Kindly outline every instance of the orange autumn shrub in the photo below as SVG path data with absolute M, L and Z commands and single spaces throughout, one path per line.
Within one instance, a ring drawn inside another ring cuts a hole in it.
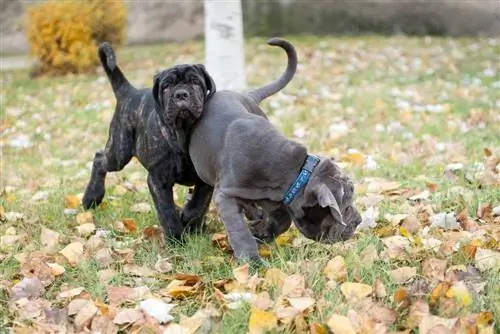
M 107 41 L 116 46 L 122 45 L 125 39 L 126 13 L 126 8 L 122 0 L 49 0 L 40 4 L 30 5 L 26 7 L 27 19 L 27 36 L 30 46 L 30 51 L 38 60 L 37 74 L 60 75 L 70 73 L 82 73 L 92 71 L 98 63 L 97 47 L 102 41 Z

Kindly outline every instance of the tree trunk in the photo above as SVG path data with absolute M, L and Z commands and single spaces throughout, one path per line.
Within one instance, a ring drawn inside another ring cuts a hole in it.
M 232 90 L 241 91 L 246 88 L 246 78 L 244 64 L 243 27 L 242 20 L 242 9 L 240 0 L 204 0 L 205 12 L 205 67 L 215 81 L 218 90 Z

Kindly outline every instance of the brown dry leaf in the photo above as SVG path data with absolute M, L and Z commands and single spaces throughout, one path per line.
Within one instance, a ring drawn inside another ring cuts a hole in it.
M 410 241 L 402 236 L 398 235 L 382 238 L 382 242 L 384 243 L 387 248 L 385 252 L 389 259 L 400 259 L 405 257 L 407 251 L 410 247 Z
M 334 280 L 338 282 L 344 282 L 346 278 L 347 274 L 347 270 L 345 265 L 345 261 L 343 257 L 339 255 L 328 261 L 323 271 L 324 274 L 328 280 Z
M 123 267 L 123 272 L 128 275 L 142 277 L 153 277 L 157 275 L 157 272 L 147 267 L 135 265 L 133 264 L 125 264 Z
M 17 315 L 20 319 L 25 320 L 32 320 L 39 319 L 42 314 L 43 306 L 43 301 L 39 299 L 34 300 L 30 300 L 26 298 L 23 298 L 16 301 L 15 306 L 15 310 L 17 311 Z
M 397 308 L 402 309 L 403 309 L 407 308 L 410 304 L 410 303 L 409 295 L 406 289 L 402 288 L 399 288 L 394 291 L 393 298 L 394 302 L 397 306 Z
M 312 307 L 313 307 L 316 302 L 314 298 L 306 297 L 298 297 L 292 298 L 288 297 L 287 300 L 293 308 L 301 312 L 303 312 L 308 309 Z
M 406 319 L 406 326 L 411 329 L 415 328 L 419 326 L 423 318 L 428 316 L 430 314 L 429 305 L 423 300 L 418 299 L 420 300 L 417 300 L 413 301 L 410 307 L 408 316 Z
M 321 324 L 315 322 L 313 323 L 309 323 L 309 330 L 310 334 L 327 334 L 327 332 L 324 326 Z
M 83 244 L 80 242 L 74 242 L 69 244 L 58 253 L 60 253 L 68 260 L 69 264 L 73 266 L 79 262 L 80 261 L 84 259 L 84 251 Z
M 77 298 L 75 299 L 74 299 L 68 304 L 67 309 L 68 316 L 72 316 L 75 315 L 89 303 L 89 302 L 87 299 Z
M 166 259 L 158 259 L 155 265 L 155 270 L 161 273 L 167 273 L 172 271 L 173 269 L 173 265 Z
M 452 334 L 451 329 L 455 323 L 457 319 L 455 318 L 450 319 L 446 318 L 442 318 L 433 315 L 427 314 L 422 319 L 419 325 L 419 333 L 426 334 Z
M 98 264 L 99 268 L 103 268 L 107 267 L 112 264 L 114 260 L 112 256 L 112 251 L 108 248 L 101 248 L 94 254 L 94 258 Z
M 40 241 L 41 243 L 44 247 L 44 251 L 50 254 L 56 252 L 59 245 L 59 238 L 60 234 L 57 232 L 42 226 L 40 236 Z
M 253 308 L 257 308 L 265 311 L 266 310 L 270 308 L 273 304 L 273 302 L 270 297 L 269 293 L 266 291 L 264 291 L 252 296 L 251 304 Z
M 131 233 L 136 233 L 137 231 L 137 225 L 133 218 L 124 218 L 122 222 L 127 231 Z
M 278 319 L 276 315 L 270 312 L 264 311 L 260 309 L 256 308 L 252 308 L 250 315 L 248 327 L 249 327 L 249 333 L 254 334 L 264 333 L 272 330 L 276 328 Z
M 65 268 L 57 263 L 48 263 L 46 264 L 50 267 L 51 271 L 52 274 L 57 277 L 58 276 L 62 275 L 65 271 Z
M 410 215 L 404 219 L 401 225 L 406 231 L 412 234 L 414 234 L 418 232 L 421 228 L 422 226 L 420 222 L 417 217 L 413 216 Z
M 187 281 L 177 280 L 173 280 L 165 289 L 167 295 L 175 299 L 181 299 L 186 298 L 195 294 L 199 291 L 197 286 L 185 285 Z
M 269 285 L 279 288 L 281 288 L 286 277 L 286 274 L 282 272 L 282 271 L 276 268 L 270 268 L 266 273 L 263 281 Z
M 493 208 L 491 203 L 484 203 L 480 205 L 479 204 L 477 211 L 477 217 L 483 220 L 487 221 L 491 220 L 493 211 Z
M 415 267 L 401 267 L 391 271 L 390 274 L 391 278 L 398 284 L 402 284 L 406 282 L 417 274 L 417 268 Z
M 249 281 L 249 267 L 248 263 L 245 264 L 237 268 L 233 269 L 233 274 L 237 282 L 242 285 L 247 285 Z
M 286 277 L 283 283 L 282 290 L 282 295 L 285 297 L 301 297 L 303 294 L 305 290 L 305 279 L 303 275 L 295 274 Z
M 119 333 L 119 329 L 112 321 L 108 316 L 98 315 L 93 318 L 90 328 L 90 329 L 92 333 L 113 334 Z
M 439 300 L 443 297 L 451 286 L 452 285 L 448 282 L 440 282 L 432 291 L 429 297 L 429 305 L 433 307 L 437 305 L 438 305 Z
M 94 223 L 92 212 L 88 211 L 84 212 L 82 212 L 77 214 L 76 217 L 76 221 L 78 225 L 81 225 L 89 223 Z
M 74 209 L 78 208 L 80 204 L 80 200 L 78 196 L 74 195 L 66 195 L 64 198 L 64 207 L 67 209 Z
M 77 329 L 82 329 L 89 326 L 93 317 L 97 314 L 98 310 L 98 309 L 94 304 L 92 301 L 87 301 L 87 304 L 81 308 L 79 312 L 77 314 L 74 320 L 74 323 Z
M 139 321 L 143 319 L 144 319 L 143 313 L 140 310 L 136 309 L 122 309 L 117 313 L 113 320 L 113 323 L 119 325 L 127 324 L 131 324 Z
M 227 235 L 228 234 L 222 233 L 216 233 L 212 235 L 212 244 L 216 247 L 227 253 L 231 253 L 232 251 Z
M 92 223 L 83 223 L 85 224 L 78 225 L 76 228 L 78 234 L 82 237 L 87 237 L 91 235 L 95 230 L 96 226 Z
M 68 298 L 70 299 L 74 297 L 78 296 L 86 289 L 82 287 L 77 287 L 79 288 L 75 288 L 60 292 L 56 297 L 56 299 L 64 299 Z
M 491 250 L 489 249 L 477 248 L 474 259 L 475 259 L 475 264 L 478 269 L 482 272 L 486 271 L 490 269 L 500 267 L 500 252 Z
M 373 289 L 375 293 L 375 296 L 379 298 L 385 298 L 387 295 L 386 289 L 384 285 L 380 279 L 378 278 L 376 278 Z
M 384 219 L 388 221 L 391 225 L 395 227 L 400 225 L 402 221 L 408 217 L 408 214 L 391 214 L 389 213 L 384 215 Z
M 17 300 L 23 298 L 31 299 L 35 299 L 41 296 L 44 290 L 42 283 L 37 276 L 32 277 L 25 277 L 19 282 L 12 287 L 10 297 L 11 300 Z
M 148 287 L 144 286 L 137 287 L 133 288 L 122 286 L 117 287 L 111 286 L 106 287 L 108 297 L 108 301 L 110 305 L 114 307 L 130 301 L 139 301 L 148 298 L 153 297 Z
M 345 282 L 340 287 L 342 293 L 347 300 L 349 303 L 349 301 L 358 300 L 365 297 L 369 296 L 373 291 L 372 287 L 366 284 L 359 283 Z
M 434 258 L 428 258 L 423 261 L 422 267 L 422 272 L 423 276 L 424 276 L 432 281 L 440 281 L 444 280 L 445 269 L 447 265 L 447 261 L 445 260 Z
M 351 321 L 347 317 L 337 314 L 333 314 L 329 319 L 327 322 L 327 325 L 332 332 L 334 334 L 356 334 L 356 332 Z

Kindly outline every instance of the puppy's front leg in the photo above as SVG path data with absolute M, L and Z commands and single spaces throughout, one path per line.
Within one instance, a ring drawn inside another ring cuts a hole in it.
M 213 192 L 213 187 L 199 180 L 199 182 L 195 185 L 192 199 L 188 201 L 184 207 L 182 215 L 182 219 L 187 229 L 191 231 L 195 231 L 201 227 L 204 217 L 209 207 Z
M 233 197 L 228 196 L 219 190 L 216 189 L 214 196 L 216 206 L 220 217 L 226 229 L 230 243 L 234 251 L 236 258 L 240 260 L 247 260 L 260 262 L 261 260 L 258 253 L 257 243 L 247 226 L 244 220 L 242 207 L 238 204 L 237 200 Z
M 158 216 L 159 220 L 164 232 L 165 236 L 180 239 L 183 232 L 183 224 L 176 209 L 176 206 L 173 197 L 173 190 L 172 192 L 173 183 L 166 179 L 156 172 L 150 172 L 147 181 L 148 185 Z

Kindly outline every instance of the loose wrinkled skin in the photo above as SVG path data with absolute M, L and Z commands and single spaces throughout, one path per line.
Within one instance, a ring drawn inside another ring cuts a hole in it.
M 308 153 L 305 147 L 285 137 L 264 117 L 257 116 L 264 114 L 253 94 L 243 94 L 227 91 L 220 91 L 215 93 L 205 105 L 204 112 L 192 129 L 189 144 L 189 154 L 199 177 L 206 183 L 214 187 L 214 199 L 219 214 L 228 234 L 229 240 L 237 258 L 260 262 L 255 236 L 268 242 L 288 229 L 293 219 L 297 227 L 306 237 L 323 242 L 335 242 L 349 239 L 361 221 L 360 214 L 353 205 L 353 183 L 331 159 L 323 157 L 313 172 L 307 185 L 287 207 L 282 202 L 284 195 L 299 173 Z M 249 229 L 243 218 L 243 209 L 257 205 L 263 210 L 265 219 L 252 222 Z
M 105 177 L 108 172 L 121 171 L 134 155 L 148 171 L 147 183 L 162 227 L 167 237 L 180 238 L 186 228 L 198 228 L 201 224 L 211 199 L 213 188 L 201 181 L 197 175 L 187 154 L 182 154 L 173 150 L 169 144 L 172 138 L 162 113 L 156 113 L 157 101 L 154 97 L 151 89 L 136 89 L 130 84 L 117 65 L 114 51 L 108 43 L 103 43 L 98 50 L 102 65 L 111 83 L 117 102 L 109 131 L 109 136 L 104 150 L 96 152 L 92 168 L 91 177 L 81 202 L 87 210 L 100 204 L 105 194 Z M 197 77 L 197 82 L 190 87 L 200 101 L 192 102 L 192 109 L 201 112 L 205 100 L 203 92 L 210 86 L 211 93 L 215 91 L 215 85 L 205 75 L 201 68 L 194 65 L 179 66 L 179 74 L 190 73 L 189 77 Z M 172 189 L 175 183 L 194 187 L 193 197 L 185 206 L 181 215 L 174 202 Z M 199 117 L 198 113 L 193 117 Z

